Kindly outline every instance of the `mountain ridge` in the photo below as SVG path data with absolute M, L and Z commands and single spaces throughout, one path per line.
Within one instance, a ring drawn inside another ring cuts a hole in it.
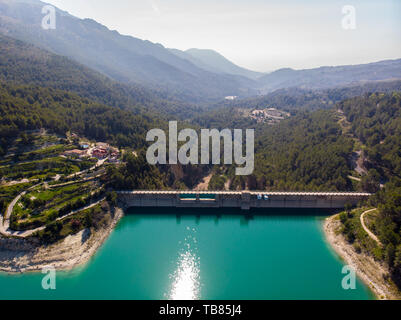
M 174 91 L 188 99 L 205 100 L 205 97 L 215 99 L 234 94 L 247 94 L 252 91 L 252 81 L 244 77 L 217 74 L 200 69 L 187 60 L 179 58 L 161 45 L 129 36 L 122 35 L 117 32 L 111 30 L 92 19 L 80 19 L 56 8 L 56 30 L 42 30 L 41 23 L 43 16 L 41 9 L 46 3 L 39 1 L 18 1 L 0 0 L 0 32 L 14 38 L 30 43 L 57 54 L 66 56 L 110 77 L 115 80 L 127 83 L 139 83 L 156 88 L 162 88 L 169 91 Z
M 92 19 L 80 19 L 71 15 L 67 12 L 57 9 L 57 30 L 42 30 L 41 23 L 43 16 L 41 10 L 44 2 L 37 0 L 0 0 L 0 33 L 35 45 L 41 48 L 66 57 L 90 68 L 116 81 L 155 89 L 177 99 L 196 104 L 215 103 L 227 96 L 237 96 L 244 98 L 272 92 L 276 90 L 297 87 L 304 89 L 326 89 L 377 81 L 401 79 L 401 59 L 387 60 L 366 64 L 338 66 L 324 66 L 317 68 L 301 70 L 285 68 L 263 75 L 237 66 L 217 52 L 207 49 L 192 49 L 185 51 L 174 49 L 167 49 L 163 45 L 121 34 L 108 28 Z
M 185 106 L 187 114 L 197 107 L 192 104 L 178 100 L 162 91 L 153 90 L 139 85 L 130 85 L 117 82 L 98 72 L 68 58 L 55 54 L 19 40 L 0 34 L 0 82 L 13 83 L 20 85 L 33 85 L 72 92 L 84 98 L 90 99 L 96 102 L 123 109 L 127 109 L 135 113 L 151 113 L 155 116 L 161 114 L 173 114 L 179 117 Z
M 331 88 L 348 85 L 353 85 L 365 82 L 370 82 L 388 80 L 396 80 L 401 79 L 401 59 L 394 59 L 382 60 L 365 64 L 346 65 L 336 66 L 323 66 L 316 68 L 296 70 L 289 68 L 282 68 L 259 78 L 260 89 L 264 92 L 271 92 L 275 90 L 293 87 L 297 87 L 309 89 L 322 89 Z
M 256 80 L 264 75 L 264 73 L 253 71 L 239 66 L 235 64 L 215 50 L 209 49 L 199 49 L 194 48 L 183 51 L 176 49 L 168 49 L 172 52 L 178 56 L 188 60 L 199 67 L 207 71 L 218 73 L 235 75 L 242 76 L 255 80 Z

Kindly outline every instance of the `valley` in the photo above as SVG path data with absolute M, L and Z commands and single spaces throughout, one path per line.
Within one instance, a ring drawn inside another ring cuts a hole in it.
M 324 245 L 327 240 L 348 263 L 356 265 L 358 274 L 380 299 L 398 298 L 401 281 L 401 59 L 374 61 L 370 63 L 297 70 L 286 68 L 267 73 L 254 71 L 238 66 L 216 51 L 207 49 L 178 50 L 113 31 L 92 19 L 81 19 L 57 8 L 57 29 L 44 31 L 40 25 L 43 2 L 36 0 L 0 0 L 0 270 L 10 273 L 40 271 L 43 266 L 53 263 L 61 271 L 81 266 L 85 271 L 78 276 L 96 276 L 95 265 L 103 274 L 114 258 L 122 260 L 121 273 L 129 276 L 131 270 L 154 270 L 136 282 L 143 290 L 125 289 L 117 297 L 164 298 L 180 295 L 180 269 L 190 270 L 193 298 L 275 298 L 281 283 L 271 277 L 284 266 L 269 262 L 258 254 L 248 255 L 255 248 L 283 263 L 290 280 L 283 284 L 283 298 L 317 298 L 320 292 L 327 298 L 369 298 L 368 288 L 363 285 L 354 293 L 345 293 L 336 286 L 338 276 L 332 276 L 343 263 Z M 162 194 L 153 202 L 217 204 L 219 191 L 242 198 L 238 209 L 209 207 L 210 215 L 187 208 L 131 208 L 123 200 L 123 193 L 149 191 Z M 302 194 L 314 203 L 337 194 L 362 194 L 360 201 L 342 202 L 340 210 L 327 212 L 309 203 L 309 209 L 289 209 L 290 198 Z M 206 259 L 206 295 L 199 294 L 197 230 L 202 241 L 198 247 Z M 238 277 L 231 283 L 223 273 L 217 272 L 221 285 L 211 270 L 214 260 Z M 306 256 L 303 272 L 312 284 L 299 296 L 302 276 L 294 266 Z M 308 270 L 318 265 L 317 256 L 330 271 L 316 281 Z M 242 268 L 249 271 L 253 293 L 245 295 L 245 278 L 241 277 Z M 282 208 L 267 208 L 274 194 L 284 196 Z M 177 266 L 172 267 L 165 261 L 178 252 Z M 274 289 L 263 291 L 258 282 L 275 285 Z M 157 270 L 173 282 L 169 289 Z M 250 202 L 266 209 L 252 212 Z M 183 238 L 190 251 L 177 247 Z M 95 288 L 100 285 L 92 278 L 84 278 Z M 330 279 L 325 293 L 321 284 L 325 278 Z M 246 256 L 255 265 L 245 264 L 241 255 Z M 155 265 L 149 252 L 158 252 Z M 121 289 L 126 284 L 111 276 Z M 124 249 L 130 249 L 133 259 L 127 258 Z M 101 293 L 88 288 L 91 297 Z M 11 283 L 0 274 L 0 283 Z M 232 258 L 238 265 L 226 265 Z M 284 240 L 275 228 L 287 236 Z M 288 255 L 281 255 L 280 246 Z M 280 243 L 277 248 L 269 243 Z

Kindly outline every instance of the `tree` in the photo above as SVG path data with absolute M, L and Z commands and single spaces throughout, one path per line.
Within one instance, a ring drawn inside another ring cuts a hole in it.
M 74 231 L 77 231 L 81 226 L 81 221 L 78 219 L 73 219 L 71 222 L 71 226 Z
M 387 264 L 391 267 L 390 268 L 394 266 L 395 255 L 396 253 L 394 245 L 391 243 L 389 244 L 388 244 L 386 248 L 386 252 L 385 256 Z
M 400 273 L 401 271 L 401 244 L 397 246 L 395 253 L 394 267 L 398 269 Z
M 380 190 L 380 176 L 376 169 L 370 169 L 367 174 L 362 177 L 361 182 L 362 189 L 367 192 L 374 193 L 375 193 Z
M 112 206 L 116 206 L 117 204 L 117 193 L 114 191 L 107 193 L 106 199 L 110 204 Z
M 85 214 L 84 220 L 84 224 L 86 228 L 91 228 L 93 225 L 93 221 L 92 216 L 93 210 L 89 211 Z
M 344 208 L 346 212 L 348 215 L 349 216 L 351 212 L 352 208 L 352 205 L 350 203 L 346 203 Z

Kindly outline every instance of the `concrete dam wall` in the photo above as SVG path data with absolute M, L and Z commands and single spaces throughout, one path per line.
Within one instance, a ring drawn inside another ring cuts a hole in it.
M 193 191 L 117 191 L 119 200 L 126 208 L 133 207 L 160 207 L 193 208 L 240 208 L 244 210 L 248 210 L 252 208 L 306 208 L 329 209 L 339 209 L 344 208 L 346 204 L 355 205 L 362 201 L 367 200 L 371 194 L 367 193 L 317 192 L 268 192 L 232 191 L 209 191 L 205 192 Z

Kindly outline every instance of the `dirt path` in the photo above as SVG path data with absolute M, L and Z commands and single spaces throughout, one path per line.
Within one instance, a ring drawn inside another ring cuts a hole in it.
M 79 183 L 88 182 L 96 179 L 105 175 L 106 174 L 100 174 L 95 176 L 87 178 L 86 178 L 79 180 L 75 180 L 59 184 L 55 185 L 48 185 L 47 188 L 49 189 L 62 187 Z
M 349 174 L 348 178 L 355 181 L 359 182 L 362 180 L 360 178 L 354 177 L 350 175 Z
M 7 234 L 7 230 L 9 229 L 9 223 L 10 217 L 15 205 L 20 199 L 23 196 L 30 190 L 43 184 L 44 183 L 39 183 L 39 184 L 32 186 L 18 195 L 8 206 L 4 215 L 4 218 L 0 213 L 0 234 Z
M 16 185 L 18 184 L 29 183 L 29 179 L 23 179 L 19 181 L 12 181 L 2 184 L 0 184 L 3 188 L 3 186 L 6 187 Z
M 10 218 L 12 213 L 15 206 L 22 197 L 30 190 L 36 187 L 41 185 L 42 183 L 33 186 L 19 194 L 16 198 L 14 198 L 7 208 L 6 213 L 5 211 L 4 217 L 0 215 L 0 234 L 7 236 L 12 236 L 16 237 L 23 238 L 27 237 L 38 231 L 44 230 L 47 226 L 43 226 L 35 229 L 23 231 L 18 231 L 10 230 Z M 70 213 L 56 219 L 55 221 L 59 221 L 77 213 L 84 210 L 89 209 L 95 206 L 106 199 L 103 197 L 102 199 L 84 207 L 76 210 L 71 211 Z
M 193 189 L 196 191 L 207 191 L 208 189 L 209 183 L 212 177 L 213 177 L 213 173 L 210 173 L 209 175 L 203 178 L 202 182 L 201 182 Z
M 9 205 L 4 215 L 4 219 L 1 215 L 0 218 L 0 234 L 8 235 L 7 234 L 8 232 L 7 231 L 9 228 L 9 223 L 10 217 L 14 207 L 16 204 L 21 198 L 23 196 L 27 193 L 26 192 L 25 190 L 24 192 L 20 193 Z
M 104 158 L 106 159 L 98 160 L 96 164 L 90 168 L 76 173 L 74 173 L 66 177 L 67 179 L 71 178 L 74 178 L 78 176 L 82 175 L 92 170 L 92 171 L 99 167 L 103 166 L 103 164 L 107 161 L 109 157 Z
M 0 225 L 0 233 L 1 233 L 7 236 L 11 236 L 21 238 L 25 238 L 30 236 L 36 232 L 39 231 L 43 230 L 47 227 L 45 226 L 40 227 L 30 230 L 22 231 L 18 231 L 10 230 L 9 227 L 9 217 L 7 222 L 4 225 L 2 230 Z M 56 219 L 55 221 L 59 221 L 75 214 L 81 211 L 89 209 L 95 206 L 105 200 L 107 198 L 102 198 L 102 199 L 95 202 L 82 208 L 75 210 L 71 211 L 71 212 Z M 19 198 L 17 197 L 15 202 L 13 206 L 14 207 L 17 202 L 18 202 Z M 19 197 L 24 195 L 25 194 L 21 194 Z M 1 224 L 1 219 L 0 222 Z
M 372 212 L 378 209 L 376 208 L 365 211 L 361 214 L 360 219 L 361 224 L 363 228 L 373 240 L 377 242 L 381 247 L 383 246 L 379 239 L 378 239 L 376 235 L 375 235 L 369 230 L 365 224 L 364 219 L 365 214 Z
M 352 155 L 352 159 L 351 159 L 353 163 L 354 169 L 358 174 L 362 176 L 362 175 L 367 174 L 367 171 L 365 167 L 364 166 L 365 159 L 362 151 L 360 150 L 355 152 Z
M 394 284 L 387 280 L 390 278 L 387 266 L 384 264 L 375 260 L 370 256 L 362 252 L 358 254 L 352 245 L 348 243 L 340 231 L 341 225 L 338 215 L 334 215 L 326 219 L 324 225 L 324 231 L 327 241 L 340 257 L 343 259 L 345 263 L 353 268 L 361 279 L 368 285 L 375 294 L 378 299 L 384 299 L 397 300 L 401 298 L 401 294 L 397 289 Z

